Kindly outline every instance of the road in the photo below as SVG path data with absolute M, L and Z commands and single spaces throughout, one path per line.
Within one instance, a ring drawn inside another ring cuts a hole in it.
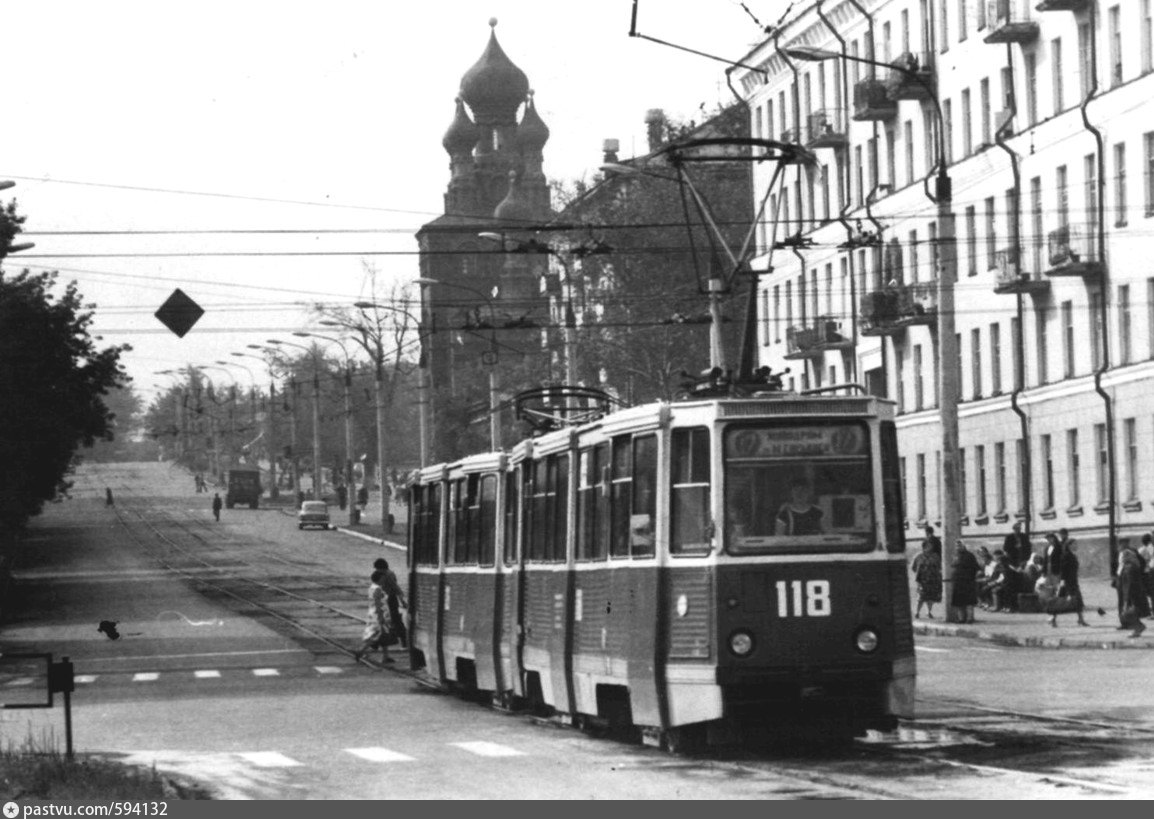
M 918 637 L 919 717 L 891 735 L 875 735 L 839 751 L 721 749 L 691 758 L 584 733 L 553 721 L 498 710 L 436 691 L 410 673 L 355 663 L 349 651 L 359 642 L 370 563 L 383 554 L 401 568 L 404 554 L 339 532 L 298 531 L 292 517 L 274 509 L 226 509 L 219 524 L 212 520 L 208 496 L 194 494 L 190 476 L 161 464 L 84 466 L 70 500 L 52 506 L 34 524 L 17 572 L 23 608 L 0 632 L 2 651 L 35 650 L 72 658 L 78 675 L 72 713 L 76 751 L 113 756 L 206 783 L 218 797 L 232 799 L 429 798 L 688 799 L 905 798 L 1134 798 L 1154 795 L 1154 721 L 1145 692 L 1154 669 L 1154 651 L 1061 651 L 997 646 L 960 638 Z M 54 710 L 0 710 L 0 740 L 18 745 L 30 734 L 61 743 L 63 718 L 58 700 Z M 0 666 L 0 692 L 8 703 L 29 696 L 27 683 L 4 675 Z M 103 619 L 117 620 L 122 639 L 110 641 L 96 626 Z M 117 497 L 114 509 L 103 504 L 106 485 Z

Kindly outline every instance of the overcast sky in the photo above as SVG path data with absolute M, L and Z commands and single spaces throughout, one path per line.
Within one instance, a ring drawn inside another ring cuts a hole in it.
M 107 343 L 131 343 L 124 361 L 144 396 L 171 382 L 153 371 L 230 358 L 229 353 L 305 327 L 309 302 L 350 303 L 364 294 L 366 264 L 374 266 L 385 283 L 417 276 L 415 230 L 440 212 L 449 169 L 441 138 L 451 121 L 460 78 L 486 48 L 491 16 L 504 51 L 528 76 L 540 114 L 552 132 L 544 153 L 547 177 L 569 179 L 595 173 L 604 137 L 619 138 L 622 157 L 646 152 L 643 117 L 650 107 L 687 120 L 734 98 L 724 83 L 724 64 L 628 35 L 632 0 L 431 0 L 409 3 L 333 0 L 318 5 L 287 2 L 57 2 L 5 3 L 0 51 L 5 90 L 0 138 L 0 178 L 18 181 L 3 197 L 16 197 L 35 248 L 6 260 L 9 272 L 25 267 L 56 269 L 98 307 L 95 329 Z M 789 5 L 781 0 L 728 0 L 639 0 L 639 32 L 711 54 L 738 60 L 762 36 L 753 16 L 768 25 Z M 206 316 L 181 340 L 163 328 L 152 314 L 176 286 L 206 308 Z M 319 234 L 144 234 L 140 231 L 367 229 L 392 232 Z M 189 253 L 307 251 L 333 252 L 322 256 L 196 256 Z M 59 235 L 53 231 L 129 231 L 127 235 Z M 231 358 L 263 376 L 259 361 Z

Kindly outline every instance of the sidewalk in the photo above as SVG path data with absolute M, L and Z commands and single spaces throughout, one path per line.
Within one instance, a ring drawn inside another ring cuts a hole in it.
M 927 619 L 923 609 L 922 617 L 913 621 L 914 634 L 921 635 L 959 637 L 983 640 L 999 644 L 1043 648 L 1111 649 L 1154 649 L 1154 620 L 1146 619 L 1147 631 L 1139 638 L 1130 638 L 1131 630 L 1118 630 L 1117 603 L 1116 593 L 1106 578 L 1082 578 L 1080 583 L 1086 608 L 1083 615 L 1089 626 L 1079 626 L 1073 613 L 1058 615 L 1056 628 L 1049 625 L 1049 615 L 1042 613 L 1001 613 L 974 608 L 975 624 L 951 624 L 944 622 L 946 608 L 936 603 L 934 620 Z M 916 589 L 911 589 L 911 606 L 916 606 Z M 1099 608 L 1105 610 L 1105 617 L 1098 614 Z

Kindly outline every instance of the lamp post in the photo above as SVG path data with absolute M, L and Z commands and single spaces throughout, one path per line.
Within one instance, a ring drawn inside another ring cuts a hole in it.
M 269 366 L 270 389 L 267 421 L 267 444 L 270 478 L 269 498 L 276 500 L 279 496 L 277 468 L 276 428 L 275 421 L 276 391 L 275 383 Z M 254 359 L 268 365 L 266 361 L 261 357 L 239 352 L 231 352 L 230 356 Z M 256 422 L 256 390 L 254 377 L 253 382 L 253 415 L 254 429 Z M 257 345 L 248 345 L 255 348 L 262 349 Z
M 319 365 L 317 361 L 315 348 L 311 348 L 290 342 L 276 339 L 268 339 L 266 343 L 278 346 L 287 346 L 305 350 L 313 357 L 313 399 L 312 403 L 313 429 L 313 475 L 312 486 L 313 497 L 316 501 L 321 499 L 323 484 L 322 475 L 320 429 Z M 293 436 L 295 444 L 295 403 L 294 406 L 294 417 Z M 294 381 L 294 399 L 296 398 Z M 297 491 L 301 491 L 298 482 Z
M 315 333 L 301 332 L 293 332 L 294 336 L 320 339 L 337 344 L 341 349 L 345 357 L 344 395 L 346 452 L 345 466 L 349 520 L 350 526 L 359 522 L 359 515 L 357 509 L 356 481 L 353 466 L 354 451 L 351 394 L 351 380 L 352 366 L 348 351 L 343 342 L 336 338 Z
M 496 368 L 497 356 L 496 350 L 492 349 L 488 353 L 488 360 L 484 354 L 481 359 L 488 369 L 491 449 L 496 452 L 502 448 L 502 440 L 500 418 L 499 412 L 500 408 L 498 377 Z M 491 326 L 495 326 L 496 322 L 495 309 L 491 298 L 479 290 L 463 285 L 441 281 L 436 279 L 422 277 L 415 280 L 422 288 L 427 285 L 432 286 L 437 285 L 464 290 L 479 296 L 485 301 L 489 309 Z M 421 463 L 424 465 L 424 456 Z M 495 336 L 493 340 L 495 348 Z
M 943 114 L 936 90 L 917 72 L 900 64 L 892 64 L 822 49 L 798 47 L 783 50 L 789 56 L 800 60 L 819 61 L 838 58 L 899 71 L 919 83 L 927 92 L 935 111 L 937 162 L 934 193 L 926 195 L 936 204 L 939 229 L 939 266 L 937 286 L 937 330 L 943 490 L 942 531 L 942 559 L 947 622 L 957 622 L 957 612 L 948 604 L 953 580 L 950 571 L 960 533 L 960 493 L 958 466 L 958 405 L 960 389 L 960 371 L 955 324 L 955 289 L 957 276 L 956 221 L 952 206 L 952 182 L 948 170 Z

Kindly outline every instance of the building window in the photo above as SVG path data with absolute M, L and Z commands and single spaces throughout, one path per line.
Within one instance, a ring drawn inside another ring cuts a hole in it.
M 1012 372 L 1013 385 L 1015 389 L 1020 389 L 1024 387 L 1021 360 L 1022 341 L 1021 324 L 1018 318 L 1015 316 L 1010 318 L 1012 352 L 1011 350 Z
M 1132 351 L 1131 346 L 1131 339 L 1132 325 L 1130 309 L 1130 285 L 1120 285 L 1118 289 L 1117 304 L 1119 327 L 1119 363 L 1124 365 L 1130 363 Z
M 1067 433 L 1068 467 L 1068 492 L 1069 508 L 1077 507 L 1080 502 L 1080 461 L 1078 449 L 1078 429 L 1069 429 Z
M 825 302 L 826 306 L 825 315 L 832 318 L 833 312 L 833 264 L 828 262 L 825 266 Z
M 981 340 L 980 335 L 980 328 L 973 328 L 971 331 L 971 349 L 970 354 L 971 362 L 972 396 L 975 400 L 982 398 Z
M 969 88 L 962 90 L 961 100 L 963 124 L 962 125 L 963 131 L 962 136 L 963 156 L 969 156 L 973 154 L 972 127 L 972 112 L 971 93 Z
M 792 281 L 787 281 L 785 284 L 784 298 L 785 304 L 785 324 L 786 328 L 794 326 L 793 317 L 793 304 Z
M 994 197 L 986 197 L 985 202 L 986 264 L 988 269 L 996 268 L 997 256 L 997 247 L 995 201 Z M 1013 218 L 1009 214 L 1008 219 Z
M 1037 101 L 1037 66 L 1036 53 L 1029 52 L 1024 55 L 1027 124 L 1031 126 L 1036 125 L 1038 120 Z
M 992 145 L 993 141 L 991 127 L 991 113 L 990 84 L 988 78 L 983 78 L 980 83 L 981 127 L 981 136 L 982 146 Z
M 895 190 L 898 186 L 898 182 L 896 174 L 896 139 L 897 131 L 894 129 L 886 129 L 885 133 L 886 147 L 886 182 L 889 186 L 891 191 Z
M 1089 23 L 1079 23 L 1078 28 L 1078 35 L 1080 62 L 1080 84 L 1081 98 L 1085 99 L 1090 95 L 1094 73 L 1094 66 L 1092 58 L 1093 50 L 1091 31 Z
M 1001 394 L 1001 355 L 1000 332 L 1000 324 L 995 323 L 990 325 L 990 352 L 991 374 L 991 394 L 996 395 Z
M 1147 278 L 1147 296 L 1146 302 L 1147 306 L 1147 328 L 1148 356 L 1154 359 L 1154 278 Z
M 1084 157 L 1085 200 L 1087 217 L 1086 222 L 1086 235 L 1088 239 L 1096 234 L 1099 217 L 1098 181 L 1097 168 L 1097 154 L 1089 154 Z
M 965 210 L 967 265 L 967 275 L 974 276 L 978 273 L 978 250 L 976 212 L 975 206 L 967 206 Z
M 1066 228 L 1069 224 L 1069 204 L 1068 173 L 1067 166 L 1061 165 L 1056 170 L 1056 191 L 1058 199 L 1058 205 L 1057 212 L 1059 228 Z
M 1122 47 L 1120 17 L 1120 7 L 1116 5 L 1109 8 L 1107 13 L 1108 23 L 1110 79 L 1112 87 L 1123 83 Z
M 1033 177 L 1030 181 L 1031 211 L 1031 229 L 1033 240 L 1031 247 L 1031 254 L 1032 270 L 1039 271 L 1043 270 L 1042 259 L 1042 251 L 1045 241 L 1043 226 L 1042 194 L 1040 177 Z
M 769 294 L 766 290 L 761 292 L 761 313 L 762 317 L 761 324 L 761 334 L 762 338 L 761 342 L 762 346 L 768 346 L 770 343 L 770 324 L 771 326 L 769 307 Z
M 1152 7 L 1154 3 L 1150 0 L 1142 0 L 1141 36 L 1142 62 L 1142 74 L 1148 73 L 1154 70 L 1154 23 Z
M 773 308 L 772 331 L 774 342 L 780 342 L 781 338 L 781 299 L 780 286 L 776 284 L 773 288 Z
M 824 220 L 828 222 L 831 218 L 831 206 L 829 176 L 829 164 L 821 165 L 821 188 Z
M 963 41 L 967 39 L 968 33 L 968 0 L 958 0 L 958 19 L 959 41 Z
M 914 149 L 912 125 L 912 120 L 906 120 L 903 125 L 905 168 L 905 181 L 907 185 L 914 183 Z
M 1000 514 L 1005 512 L 1007 506 L 1006 499 L 1006 467 L 1004 442 L 994 443 L 995 512 Z
M 858 145 L 854 147 L 853 167 L 855 184 L 854 193 L 855 198 L 854 201 L 856 206 L 862 206 L 864 199 L 864 180 L 862 156 L 862 147 Z
M 1109 453 L 1106 426 L 1103 422 L 1094 426 L 1096 451 L 1095 467 L 1097 488 L 1097 504 L 1107 503 L 1109 499 Z
M 926 491 L 927 487 L 926 464 L 925 453 L 920 453 L 916 455 L 917 471 L 917 479 L 916 508 L 917 520 L 922 521 L 926 519 Z
M 958 453 L 959 487 L 959 511 L 964 515 L 968 513 L 967 494 L 968 496 L 967 485 L 965 448 L 959 448 Z
M 938 153 L 936 135 L 939 124 L 935 117 L 931 113 L 931 109 L 925 109 L 923 112 L 923 125 L 924 155 L 927 159 L 927 167 L 931 161 L 936 165 L 941 158 Z
M 981 517 L 987 515 L 987 480 L 986 469 L 985 446 L 980 445 L 975 447 L 976 495 L 975 511 L 977 516 Z
M 1144 133 L 1145 181 L 1145 213 L 1147 217 L 1154 215 L 1154 132 Z
M 765 119 L 766 139 L 774 139 L 774 115 L 773 100 L 769 98 L 766 102 L 765 111 Z
M 1102 342 L 1103 310 L 1104 301 L 1101 293 L 1090 293 L 1090 307 L 1091 349 L 1092 369 L 1097 370 L 1102 367 L 1104 359 Z
M 918 236 L 916 230 L 911 230 L 908 235 L 908 244 L 910 264 L 909 263 L 910 274 L 910 281 L 914 283 L 918 282 L 920 278 L 918 267 L 919 263 L 918 244 Z
M 1064 301 L 1061 305 L 1061 315 L 1063 335 L 1063 350 L 1064 378 L 1073 377 L 1075 369 L 1075 346 L 1074 317 L 1072 301 Z
M 947 99 L 943 103 L 943 123 L 946 160 L 947 164 L 953 164 L 953 139 L 952 100 Z
M 940 0 L 938 17 L 940 22 L 940 42 L 939 46 L 942 53 L 947 52 L 949 48 L 948 5 L 948 0 Z
M 1061 38 L 1056 38 L 1051 41 L 1050 48 L 1052 79 L 1053 107 L 1054 113 L 1057 114 L 1064 110 L 1062 67 L 1062 61 Z
M 852 303 L 850 288 L 851 288 L 851 280 L 849 275 L 848 264 L 851 257 L 842 256 L 840 259 L 840 276 L 841 308 L 840 315 L 844 318 L 849 319 L 851 311 L 856 309 L 856 305 Z
M 1027 451 L 1024 440 L 1020 439 L 1015 441 L 1017 473 L 1016 471 L 1016 479 L 1017 507 L 1019 511 L 1024 511 L 1026 505 L 1025 501 L 1027 497 L 1026 482 L 1028 471 L 1026 460 Z
M 901 53 L 910 53 L 910 30 L 909 9 L 902 9 L 900 17 Z
M 930 266 L 929 271 L 931 280 L 937 280 L 939 273 L 939 263 L 940 259 L 939 252 L 937 226 L 936 222 L 930 222 L 928 226 L 928 236 L 930 259 Z
M 1114 147 L 1115 181 L 1115 227 L 1124 227 L 1127 223 L 1127 203 L 1125 143 L 1117 143 Z
M 895 345 L 894 349 L 897 399 L 897 403 L 899 412 L 905 412 L 907 409 L 905 398 L 905 381 L 903 348 Z
M 924 405 L 923 360 L 922 345 L 916 343 L 913 348 L 914 404 L 915 411 L 919 411 L 923 409 Z
M 754 110 L 754 132 L 756 138 L 762 138 L 763 120 L 762 121 L 763 111 L 760 106 Z
M 1043 385 L 1049 382 L 1048 363 L 1048 329 L 1047 310 L 1040 308 L 1036 311 L 1035 323 L 1037 342 L 1037 354 L 1038 384 Z
M 1125 474 L 1126 486 L 1126 498 L 1131 501 L 1138 500 L 1138 446 L 1136 428 L 1136 419 L 1131 418 L 1123 420 L 1123 429 L 1126 458 L 1126 470 Z
M 1041 435 L 1041 443 L 1043 470 L 1043 509 L 1050 510 L 1055 507 L 1053 451 L 1051 435 Z

